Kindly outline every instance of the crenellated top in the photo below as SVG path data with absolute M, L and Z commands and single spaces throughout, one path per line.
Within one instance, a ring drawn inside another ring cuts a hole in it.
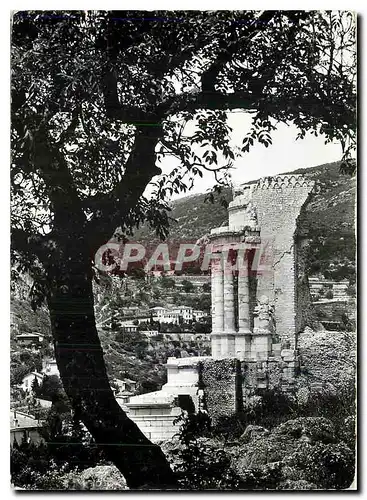
M 315 182 L 311 180 L 307 179 L 301 174 L 295 175 L 281 175 L 269 177 L 265 177 L 258 180 L 258 182 L 254 185 L 253 190 L 275 189 L 294 188 L 300 187 L 313 188 L 315 184 Z
M 229 209 L 235 209 L 238 207 L 246 205 L 250 202 L 254 191 L 269 189 L 278 189 L 304 187 L 309 189 L 315 187 L 315 181 L 306 178 L 301 174 L 293 174 L 291 175 L 283 175 L 269 176 L 261 178 L 255 183 L 251 184 L 244 184 L 235 186 L 233 190 L 233 201 L 229 204 Z

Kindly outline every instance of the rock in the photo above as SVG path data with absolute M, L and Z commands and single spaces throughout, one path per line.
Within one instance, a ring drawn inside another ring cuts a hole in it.
M 88 468 L 80 472 L 70 472 L 64 476 L 62 479 L 66 489 L 71 490 L 128 490 L 125 479 L 117 467 L 110 465 L 105 465 L 103 466 L 99 466 Z
M 300 417 L 293 420 L 290 420 L 273 429 L 273 435 L 285 435 L 294 438 L 313 443 L 314 442 L 320 441 L 324 443 L 329 443 L 335 441 L 335 431 L 333 423 L 329 420 L 323 417 Z
M 240 474 L 247 469 L 255 467 L 259 467 L 274 462 L 280 462 L 286 457 L 297 451 L 299 447 L 304 445 L 297 439 L 292 439 L 291 437 L 283 435 L 264 434 L 264 437 L 259 436 L 258 438 L 253 439 L 249 442 L 238 447 L 237 450 L 232 450 L 231 454 L 232 458 L 232 467 Z
M 252 425 L 248 425 L 245 430 L 241 436 L 239 440 L 240 443 L 247 443 L 254 439 L 261 437 L 267 436 L 271 432 L 265 428 L 261 426 Z
M 282 490 L 314 490 L 319 488 L 315 484 L 301 479 L 299 480 L 288 480 L 284 481 L 279 484 L 277 489 Z

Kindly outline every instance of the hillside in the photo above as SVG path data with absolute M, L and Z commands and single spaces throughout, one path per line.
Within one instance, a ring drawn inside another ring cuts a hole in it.
M 299 169 L 283 174 L 302 174 L 307 178 L 316 181 L 320 191 L 313 196 L 307 208 L 306 222 L 310 230 L 310 243 L 311 247 L 309 267 L 310 274 L 324 274 L 326 278 L 337 279 L 354 279 L 355 265 L 355 209 L 356 179 L 340 173 L 338 161 L 305 169 Z M 218 202 L 213 204 L 205 201 L 205 193 L 182 198 L 173 202 L 170 215 L 172 219 L 168 241 L 174 244 L 178 242 L 193 242 L 210 232 L 212 228 L 219 227 L 228 220 L 227 210 Z M 134 239 L 152 246 L 158 241 L 150 227 L 144 226 L 135 233 Z M 232 198 L 232 192 L 228 189 L 223 194 L 228 203 Z
M 326 278 L 339 279 L 347 278 L 353 282 L 355 278 L 355 229 L 354 225 L 355 209 L 356 179 L 339 174 L 339 163 L 333 163 L 287 173 L 301 173 L 310 179 L 317 181 L 320 189 L 313 197 L 306 210 L 306 219 L 310 230 L 311 246 L 309 269 L 310 274 L 324 274 Z M 132 349 L 127 351 L 120 342 L 116 342 L 115 335 L 100 329 L 100 336 L 104 351 L 108 371 L 111 377 L 128 376 L 134 379 L 140 378 L 147 390 L 161 385 L 164 381 L 163 365 L 168 355 L 173 355 L 176 345 L 165 345 L 143 346 L 145 352 L 143 358 Z M 170 237 L 171 244 L 190 241 L 194 242 L 215 227 L 219 226 L 227 221 L 227 211 L 219 202 L 212 204 L 205 201 L 205 193 L 182 198 L 173 203 L 171 215 L 173 219 L 171 226 Z M 35 312 L 31 309 L 28 297 L 31 285 L 30 281 L 19 276 L 12 281 L 11 328 L 11 344 L 13 353 L 12 364 L 13 376 L 20 375 L 31 366 L 37 366 L 38 359 L 20 359 L 18 349 L 14 341 L 15 333 L 36 332 L 44 333 L 46 338 L 50 338 L 50 324 L 48 314 L 44 307 Z M 109 316 L 115 308 L 133 304 L 138 305 L 144 304 L 148 307 L 166 301 L 185 303 L 190 299 L 193 303 L 187 304 L 203 307 L 199 300 L 210 296 L 201 291 L 192 297 L 153 283 L 149 285 L 145 283 L 141 290 L 130 286 L 130 296 L 125 298 L 120 289 L 117 295 L 108 290 L 104 294 L 96 293 L 97 304 L 96 311 L 98 319 L 102 309 L 106 308 L 102 315 Z M 134 239 L 154 246 L 157 240 L 149 229 L 145 227 L 136 232 Z M 231 192 L 229 188 L 224 194 L 227 201 L 231 200 Z M 124 284 L 125 295 L 128 295 L 126 289 L 128 282 Z
M 227 209 L 221 205 L 218 199 L 213 203 L 205 201 L 206 195 L 204 194 L 192 195 L 175 200 L 172 204 L 172 210 L 169 214 L 171 218 L 169 241 L 194 241 L 206 234 L 214 227 L 218 227 L 227 220 Z M 143 226 L 135 232 L 134 238 L 138 241 L 157 241 L 153 231 L 148 226 Z M 232 191 L 228 188 L 223 191 L 223 198 L 228 202 L 232 200 Z

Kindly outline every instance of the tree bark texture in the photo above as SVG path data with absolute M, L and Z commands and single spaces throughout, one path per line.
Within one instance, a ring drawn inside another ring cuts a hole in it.
M 63 247 L 59 261 L 48 267 L 48 275 L 49 289 L 48 302 L 57 363 L 65 391 L 75 409 L 95 440 L 103 449 L 107 456 L 119 469 L 124 476 L 129 487 L 134 489 L 143 487 L 158 488 L 176 487 L 176 479 L 160 447 L 151 443 L 134 422 L 130 420 L 118 404 L 110 387 L 103 357 L 103 353 L 95 323 L 92 283 L 92 271 L 89 256 L 85 254 L 85 247 L 80 240 L 74 241 L 70 237 L 69 242 L 57 242 L 58 248 Z

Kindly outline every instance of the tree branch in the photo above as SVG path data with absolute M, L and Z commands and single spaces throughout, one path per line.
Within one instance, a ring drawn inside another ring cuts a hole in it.
M 57 146 L 63 145 L 66 141 L 67 143 L 68 139 L 72 137 L 79 122 L 79 115 L 81 112 L 81 106 L 77 106 L 72 112 L 71 122 L 70 123 L 68 127 L 61 133 L 57 142 Z
M 130 155 L 125 166 L 125 172 L 119 184 L 109 193 L 105 195 L 94 196 L 84 201 L 84 206 L 93 212 L 93 217 L 88 223 L 88 231 L 90 242 L 90 247 L 95 251 L 103 244 L 109 240 L 120 223 L 135 206 L 144 192 L 147 185 L 153 177 L 160 174 L 161 170 L 155 165 L 156 161 L 155 147 L 163 134 L 163 128 L 161 125 L 149 126 L 138 125 L 134 144 Z
M 11 233 L 11 248 L 17 252 L 30 255 L 36 255 L 41 261 L 45 253 L 48 237 L 39 235 L 31 234 L 25 230 L 20 228 L 12 228 Z
M 246 111 L 255 110 L 257 109 L 258 101 L 254 96 L 254 95 L 246 91 L 241 91 L 228 94 L 217 92 L 190 92 L 179 94 L 166 100 L 166 101 L 159 106 L 159 109 L 165 117 L 176 114 L 182 111 L 196 111 L 200 109 L 216 110 L 221 109 L 238 109 L 240 108 Z
M 267 24 L 277 15 L 278 15 L 276 11 L 265 11 L 260 14 L 260 16 L 248 25 L 247 25 L 240 36 L 236 31 L 236 25 L 234 24 L 230 27 L 229 40 L 228 39 L 228 34 L 226 33 L 224 38 L 219 42 L 221 46 L 216 58 L 202 74 L 201 78 L 202 92 L 216 93 L 215 86 L 220 72 L 224 69 L 225 65 L 232 61 L 236 52 L 240 51 L 244 54 L 249 45 L 257 35 L 267 28 Z

